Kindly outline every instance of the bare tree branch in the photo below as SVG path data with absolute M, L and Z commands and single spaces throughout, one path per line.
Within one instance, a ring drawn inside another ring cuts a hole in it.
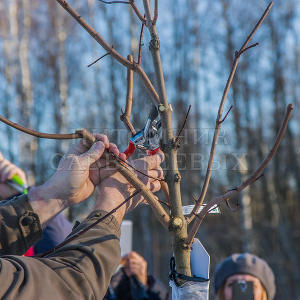
M 188 118 L 190 112 L 191 106 L 192 105 L 189 105 L 185 118 L 181 127 L 178 133 L 176 138 L 175 139 L 175 144 L 177 143 L 182 131 L 184 128 Z
M 226 84 L 220 104 L 217 117 L 211 149 L 205 178 L 199 199 L 193 209 L 192 213 L 188 219 L 189 224 L 194 218 L 194 214 L 198 211 L 202 204 L 205 198 L 209 184 L 211 175 L 211 170 L 213 163 L 217 144 L 221 126 L 222 122 L 222 114 L 226 99 L 234 76 L 236 71 L 241 54 L 245 52 L 249 43 L 253 36 L 264 20 L 268 14 L 270 10 L 273 5 L 272 1 L 268 6 L 250 34 L 246 40 L 241 48 L 235 56 L 230 74 Z M 247 48 L 250 49 L 250 47 Z
M 190 232 L 186 241 L 187 245 L 191 246 L 192 243 L 195 236 L 198 231 L 201 224 L 208 211 L 215 205 L 219 205 L 222 201 L 226 201 L 231 198 L 261 177 L 263 171 L 271 160 L 275 154 L 281 142 L 286 130 L 293 108 L 292 104 L 289 104 L 282 124 L 273 146 L 268 154 L 256 170 L 243 182 L 237 187 L 228 191 L 223 195 L 217 197 L 211 200 L 208 204 L 203 207 L 202 211 L 198 214 L 199 218 L 194 222 Z
M 242 50 L 236 53 L 237 56 L 241 56 L 241 54 L 242 54 L 248 50 L 259 45 L 259 43 L 254 43 L 256 44 L 253 44 Z
M 128 68 L 127 69 L 127 91 L 126 98 L 125 111 L 120 117 L 121 121 L 123 121 L 132 135 L 136 134 L 136 131 L 130 120 L 132 108 L 133 96 L 133 73 L 132 69 Z M 127 57 L 130 62 L 133 62 L 133 58 L 132 55 L 128 55 L 128 57 Z
M 145 24 L 146 23 L 142 23 L 140 35 L 139 44 L 138 59 L 138 65 L 142 64 L 141 63 L 142 48 L 143 44 L 143 35 Z
M 101 2 L 107 4 L 127 4 L 131 5 L 131 6 L 140 20 L 144 23 L 145 21 L 145 17 L 144 19 L 142 15 L 139 11 L 136 5 L 134 0 L 126 1 L 112 1 L 98 0 Z
M 88 65 L 86 66 L 89 67 L 90 67 L 100 60 L 111 53 L 108 52 L 107 53 L 103 55 Z
M 136 5 L 134 0 L 131 0 L 130 3 L 133 9 L 138 17 L 142 23 L 145 23 L 146 21 L 145 17 L 143 17 L 141 13 L 139 11 Z
M 221 119 L 220 123 L 223 123 L 226 119 L 231 110 L 232 110 L 233 106 L 232 104 L 229 109 L 222 120 Z
M 0 116 L 0 121 L 16 129 L 33 136 L 41 138 L 54 139 L 78 139 L 83 137 L 78 133 L 62 134 L 51 134 L 39 132 L 26 128 L 3 117 L 4 116 Z
M 130 4 L 130 2 L 128 1 L 112 1 L 98 0 L 101 2 L 107 4 L 119 4 L 117 3 L 122 4 Z
M 133 62 L 133 64 L 126 59 L 105 41 L 101 35 L 85 21 L 77 11 L 70 6 L 66 0 L 56 0 L 82 27 L 83 27 L 83 28 L 114 58 L 120 63 L 126 67 L 126 68 L 130 68 L 134 71 L 140 76 L 154 103 L 156 106 L 159 102 L 159 98 L 157 93 L 150 80 L 146 74 L 142 69 L 142 68 Z M 133 0 L 131 5 L 136 7 Z
M 66 0 L 56 0 L 80 25 L 107 51 L 107 52 L 111 53 L 112 56 L 122 64 L 127 67 L 132 67 L 132 66 L 128 60 L 126 59 L 120 54 L 104 40 L 100 34 L 85 21 L 77 11 L 70 6 Z
M 153 25 L 157 25 L 156 24 L 158 17 L 158 0 L 155 0 L 155 4 L 154 15 L 153 22 L 152 20 Z

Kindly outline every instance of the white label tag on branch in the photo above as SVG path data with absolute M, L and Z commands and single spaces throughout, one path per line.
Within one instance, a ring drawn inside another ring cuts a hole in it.
M 189 215 L 192 211 L 194 207 L 194 205 L 187 205 L 182 207 L 183 213 L 183 215 Z M 209 212 L 211 214 L 220 214 L 220 209 L 216 206 L 218 205 L 214 205 L 214 207 L 213 205 Z M 206 204 L 202 204 L 197 213 L 201 212 L 201 211 Z

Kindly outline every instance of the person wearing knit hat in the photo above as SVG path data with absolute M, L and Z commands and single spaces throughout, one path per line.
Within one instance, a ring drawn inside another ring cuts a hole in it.
M 217 266 L 214 275 L 214 288 L 219 300 L 227 300 L 238 299 L 238 297 L 234 297 L 235 290 L 234 285 L 243 283 L 247 285 L 250 281 L 252 290 L 251 292 L 253 300 L 273 300 L 276 292 L 275 279 L 273 272 L 267 263 L 262 259 L 250 253 L 245 253 L 241 254 L 237 253 L 228 257 Z M 240 297 L 240 299 L 245 299 L 244 297 Z

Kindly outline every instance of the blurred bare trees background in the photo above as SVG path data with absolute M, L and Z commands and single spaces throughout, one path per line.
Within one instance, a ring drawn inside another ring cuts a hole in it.
M 199 237 L 211 255 L 213 271 L 216 263 L 233 252 L 250 251 L 266 259 L 272 267 L 276 275 L 278 292 L 276 299 L 300 299 L 300 157 L 300 112 L 300 3 L 295 0 L 278 0 L 255 39 L 260 45 L 243 56 L 230 92 L 227 107 L 234 105 L 233 109 L 225 123 L 220 137 L 209 196 L 217 195 L 239 183 L 241 178 L 246 177 L 264 157 L 279 128 L 281 118 L 288 102 L 293 102 L 295 109 L 287 133 L 277 154 L 262 178 L 234 200 L 240 202 L 240 211 L 233 213 L 223 206 L 221 215 L 207 217 L 199 232 Z M 119 120 L 120 110 L 124 105 L 126 90 L 126 70 L 108 56 L 88 69 L 87 65 L 105 53 L 53 0 L 2 0 L 0 4 L 0 114 L 27 127 L 50 133 L 71 132 L 78 128 L 85 127 L 93 131 L 106 132 L 121 148 L 125 148 L 128 136 L 127 131 Z M 168 96 L 176 116 L 174 127 L 180 127 L 188 105 L 193 107 L 185 131 L 179 161 L 183 178 L 182 185 L 184 204 L 193 204 L 193 198 L 199 195 L 209 153 L 217 109 L 235 51 L 267 4 L 264 0 L 241 1 L 233 0 L 175 0 L 160 1 L 158 23 Z M 0 123 L 0 150 L 8 158 L 25 169 L 31 184 L 39 184 L 52 174 L 62 153 L 69 147 L 69 142 L 33 139 Z M 137 55 L 140 23 L 125 4 L 106 5 L 95 0 L 70 1 L 98 31 L 125 56 L 129 53 Z M 150 271 L 166 282 L 170 255 L 169 239 L 147 207 L 141 207 L 129 216 L 134 222 L 134 249 L 144 255 L 148 261 Z M 136 128 L 142 126 L 148 112 L 150 100 L 135 76 L 133 118 Z M 149 76 L 153 77 L 148 50 L 149 35 L 144 34 L 142 65 Z M 68 211 L 68 217 L 73 220 L 85 214 L 93 199 L 89 203 Z

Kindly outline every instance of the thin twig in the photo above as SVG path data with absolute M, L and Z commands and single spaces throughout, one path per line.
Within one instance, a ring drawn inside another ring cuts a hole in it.
M 191 245 L 194 238 L 204 218 L 209 210 L 215 205 L 219 205 L 223 201 L 227 201 L 238 193 L 245 189 L 248 186 L 259 179 L 261 176 L 263 171 L 267 166 L 275 154 L 282 140 L 289 122 L 293 108 L 292 104 L 289 104 L 282 124 L 273 146 L 268 154 L 255 171 L 243 182 L 237 187 L 228 191 L 224 194 L 213 199 L 208 203 L 198 215 L 199 217 L 193 224 L 192 228 L 188 235 L 188 237 L 186 241 L 187 245 Z
M 61 243 L 55 247 L 44 253 L 37 255 L 37 257 L 44 257 L 48 255 L 53 253 L 67 244 L 68 244 L 97 225 L 98 224 L 103 221 L 114 213 L 124 205 L 131 199 L 137 195 L 139 192 L 140 194 L 140 190 L 136 190 L 133 194 L 128 197 L 120 204 L 101 218 L 100 218 L 82 230 L 73 235 L 69 238 L 65 240 Z
M 136 72 L 140 76 L 154 103 L 156 106 L 159 102 L 159 97 L 152 83 L 146 74 L 141 67 L 134 63 L 131 63 L 126 59 L 118 52 L 108 44 L 98 32 L 86 22 L 78 12 L 73 8 L 69 4 L 66 0 L 55 0 L 83 27 L 83 28 L 114 58 L 125 67 L 130 68 Z M 130 1 L 131 6 L 135 9 L 137 9 L 135 4 Z M 145 22 L 145 20 L 142 21 Z
M 120 117 L 121 121 L 126 125 L 127 129 L 131 132 L 132 136 L 136 134 L 136 131 L 130 120 L 132 108 L 133 98 L 133 70 L 129 68 L 127 68 L 127 90 L 126 99 L 125 112 L 124 114 L 122 110 L 122 114 Z M 128 55 L 127 58 L 132 64 L 133 61 L 133 57 L 132 55 Z
M 80 24 L 80 25 L 109 53 L 122 64 L 127 67 L 132 67 L 132 66 L 128 60 L 126 59 L 120 54 L 104 40 L 102 36 L 84 20 L 80 14 L 74 9 L 72 7 L 66 0 L 55 0 Z
M 107 52 L 107 53 L 103 55 L 88 65 L 87 67 L 90 67 L 100 60 L 111 53 Z
M 259 45 L 259 43 L 255 43 L 242 50 L 236 53 L 237 56 L 241 56 L 241 54 L 242 54 L 248 50 Z
M 183 123 L 179 131 L 175 140 L 175 144 L 177 143 L 180 136 L 185 126 L 190 112 L 191 106 L 190 104 L 187 111 L 187 112 L 185 116 L 185 118 Z
M 142 50 L 143 42 L 143 35 L 145 24 L 146 23 L 142 23 L 140 35 L 139 44 L 138 59 L 138 65 L 142 64 L 141 63 Z
M 4 116 L 0 116 L 0 121 L 16 129 L 33 136 L 41 138 L 54 139 L 78 139 L 83 137 L 78 133 L 62 134 L 51 134 L 39 132 L 31 129 L 26 128 L 3 117 Z
M 170 207 L 170 204 L 164 201 L 158 199 L 158 201 L 166 206 L 170 209 L 171 205 Z
M 221 126 L 222 122 L 222 114 L 226 99 L 234 76 L 236 71 L 241 54 L 247 49 L 247 46 L 255 33 L 264 20 L 273 5 L 272 1 L 264 12 L 262 16 L 253 29 L 241 48 L 235 56 L 230 74 L 226 84 L 220 104 L 217 117 L 211 149 L 205 178 L 201 192 L 200 196 L 193 210 L 194 213 L 198 211 L 204 200 L 207 192 L 210 180 L 213 162 L 220 131 Z M 194 214 L 191 214 L 186 222 L 190 223 L 194 218 Z
M 145 17 L 143 17 L 141 13 L 139 11 L 136 5 L 134 0 L 131 0 L 130 3 L 130 4 L 138 17 L 142 23 L 145 23 L 146 21 Z
M 220 123 L 223 123 L 226 119 L 231 110 L 232 110 L 233 106 L 232 104 L 229 109 L 222 120 L 221 119 Z
M 98 0 L 101 2 L 107 4 L 127 4 L 131 5 L 131 6 L 140 20 L 143 22 L 141 23 L 145 23 L 145 18 L 143 18 L 141 13 L 139 11 L 136 5 L 135 4 L 134 0 L 128 1 L 112 1 Z
M 101 2 L 107 4 L 118 4 L 116 3 L 123 4 L 130 4 L 130 2 L 128 1 L 112 1 L 98 0 Z
M 154 16 L 152 23 L 153 25 L 157 25 L 156 24 L 158 17 L 158 0 L 155 0 L 155 3 Z
M 230 199 L 226 199 L 225 201 L 227 206 L 230 210 L 232 212 L 236 212 L 239 208 L 240 206 L 238 200 L 236 205 L 235 208 L 232 207 L 229 202 Z

